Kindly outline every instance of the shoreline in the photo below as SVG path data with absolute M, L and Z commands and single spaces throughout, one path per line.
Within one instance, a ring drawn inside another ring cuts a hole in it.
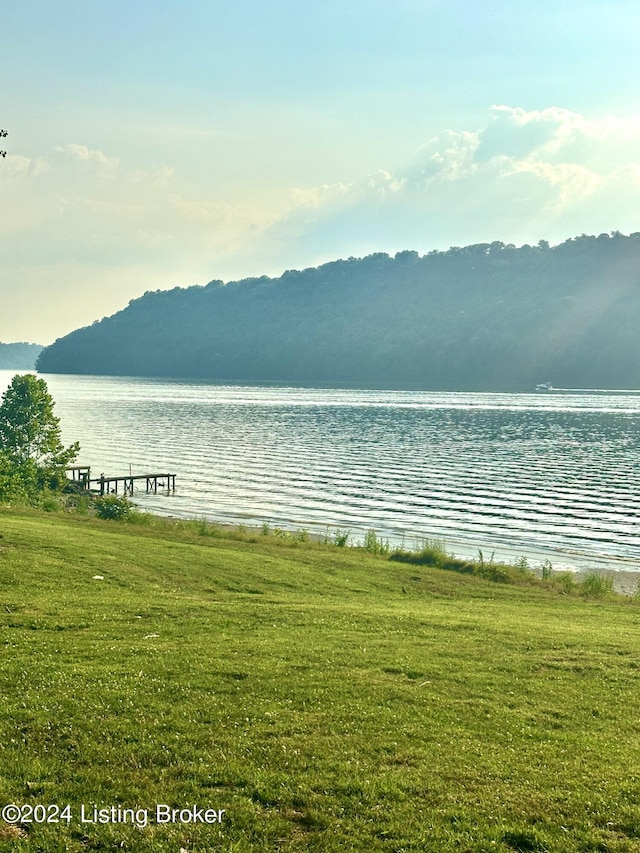
M 559 575 L 569 572 L 583 577 L 594 574 L 613 579 L 613 591 L 622 595 L 633 596 L 640 593 L 640 565 L 636 571 L 625 568 L 617 569 L 597 565 L 592 568 L 571 567 L 554 565 L 552 560 L 552 575 Z M 196 516 L 185 518 L 173 515 L 152 512 L 148 514 L 176 522 L 187 521 L 202 521 L 229 532 L 237 532 L 243 530 L 249 533 L 262 536 L 263 526 L 267 523 L 272 537 L 276 529 L 293 536 L 304 529 L 310 541 L 321 542 L 329 535 L 345 528 L 327 528 L 327 533 L 322 533 L 304 528 L 289 529 L 265 522 L 259 524 L 254 522 L 241 523 L 223 522 Z M 495 562 L 511 565 L 521 556 L 525 556 L 528 560 L 539 559 L 540 555 L 524 555 L 514 550 L 513 560 L 495 558 Z M 463 555 L 452 547 L 449 551 L 456 557 L 463 558 L 468 556 L 472 559 L 477 556 L 479 548 L 475 549 L 474 555 Z M 532 564 L 529 569 L 541 578 L 543 558 L 538 565 Z M 354 541 L 344 547 L 362 547 L 358 542 L 356 537 L 352 537 Z M 384 535 L 379 536 L 384 542 Z

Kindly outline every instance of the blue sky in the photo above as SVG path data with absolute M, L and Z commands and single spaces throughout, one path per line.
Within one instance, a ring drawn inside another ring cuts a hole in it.
M 347 256 L 412 249 L 422 252 L 475 242 L 557 242 L 576 234 L 639 230 L 640 110 L 638 106 L 640 7 L 630 2 L 418 0 L 328 0 L 320 4 L 281 1 L 192 2 L 26 2 L 2 10 L 0 125 L 10 131 L 0 165 L 0 341 L 33 340 L 44 343 L 121 308 L 146 290 L 280 272 Z

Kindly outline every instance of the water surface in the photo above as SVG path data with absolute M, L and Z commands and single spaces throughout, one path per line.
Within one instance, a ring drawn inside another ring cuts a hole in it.
M 370 527 L 392 542 L 411 546 L 423 538 L 443 538 L 450 551 L 475 556 L 479 549 L 505 559 L 527 554 L 534 563 L 549 557 L 555 566 L 640 569 L 640 535 L 637 522 L 640 505 L 640 393 L 494 394 L 343 390 L 223 385 L 129 378 L 45 375 L 62 423 L 65 443 L 79 439 L 83 448 L 79 461 L 92 465 L 92 475 L 166 472 L 177 473 L 176 494 L 151 496 L 136 491 L 135 500 L 145 509 L 174 515 L 203 517 L 222 522 L 269 525 L 322 532 L 348 529 L 356 540 Z M 0 389 L 6 387 L 13 373 L 0 371 Z

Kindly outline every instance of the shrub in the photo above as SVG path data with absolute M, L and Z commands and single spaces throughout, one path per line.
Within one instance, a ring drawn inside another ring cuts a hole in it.
M 347 547 L 350 536 L 349 531 L 337 530 L 334 535 L 334 544 L 338 547 Z
M 383 540 L 377 536 L 375 529 L 370 529 L 365 533 L 363 546 L 366 551 L 373 554 L 389 555 L 390 549 L 388 540 Z
M 419 555 L 429 559 L 436 563 L 445 562 L 453 556 L 446 551 L 445 539 L 427 538 L 423 542 L 418 552 Z
M 79 515 L 87 515 L 91 502 L 91 496 L 86 492 L 73 492 L 66 495 L 66 507 L 70 510 L 74 510 Z
M 511 580 L 506 566 L 493 562 L 477 561 L 474 566 L 474 574 L 485 579 L 495 582 L 502 583 L 507 583 Z
M 492 553 L 488 560 L 485 560 L 482 550 L 478 549 L 478 556 L 474 562 L 474 574 L 488 580 L 496 582 L 508 582 L 509 578 L 508 573 L 505 567 L 495 563 L 494 558 L 495 552 Z
M 393 551 L 390 558 L 397 561 L 436 566 L 442 568 L 452 568 L 450 562 L 456 559 L 446 552 L 444 540 L 434 539 L 424 539 L 422 543 L 418 542 L 415 551 L 407 550 L 403 548 L 398 548 Z
M 60 500 L 50 491 L 46 489 L 43 494 L 40 504 L 44 511 L 49 512 L 54 512 L 60 509 Z
M 418 546 L 419 550 L 409 551 L 403 548 L 395 549 L 390 556 L 390 560 L 421 565 L 428 565 L 438 568 L 465 574 L 475 573 L 475 563 L 455 556 L 446 551 L 444 540 L 434 539 L 426 539 Z
M 516 571 L 522 574 L 527 574 L 531 572 L 531 569 L 528 560 L 526 556 L 521 556 L 514 561 L 514 567 Z
M 120 520 L 132 514 L 134 510 L 134 506 L 129 499 L 124 496 L 110 495 L 104 495 L 95 500 L 95 508 L 96 514 L 99 518 L 107 520 Z
M 553 580 L 560 588 L 563 593 L 568 594 L 572 593 L 576 588 L 576 580 L 574 574 L 571 572 L 563 572 L 556 575 Z
M 580 584 L 580 594 L 590 597 L 603 597 L 613 593 L 613 576 L 595 573 L 590 573 L 585 576 Z
M 218 535 L 218 526 L 214 523 L 209 522 L 204 516 L 192 519 L 186 522 L 186 529 L 195 531 L 198 535 L 206 537 L 214 536 Z
M 277 538 L 284 539 L 290 539 L 292 535 L 288 532 L 279 527 L 275 527 L 273 531 L 273 535 Z

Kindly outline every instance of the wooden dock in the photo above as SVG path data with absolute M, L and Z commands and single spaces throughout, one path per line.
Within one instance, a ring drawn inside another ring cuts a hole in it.
M 120 483 L 122 487 L 123 494 L 133 494 L 134 486 L 134 481 L 145 481 L 147 493 L 152 492 L 157 493 L 159 489 L 169 491 L 175 491 L 175 474 L 165 473 L 167 474 L 154 474 L 132 475 L 113 477 L 106 477 L 102 475 L 98 478 L 88 480 L 90 489 L 93 484 L 98 486 L 100 495 L 112 493 L 118 494 Z
M 81 489 L 98 491 L 100 495 L 111 494 L 118 494 L 120 485 L 124 495 L 133 494 L 135 481 L 145 481 L 145 489 L 147 493 L 152 492 L 157 493 L 159 489 L 167 491 L 175 491 L 176 475 L 170 473 L 115 476 L 106 476 L 102 474 L 97 478 L 91 478 L 91 471 L 90 466 L 70 466 L 67 470 L 71 482 Z
M 66 470 L 68 477 L 79 489 L 89 489 L 90 471 L 90 466 L 82 465 L 68 466 Z

